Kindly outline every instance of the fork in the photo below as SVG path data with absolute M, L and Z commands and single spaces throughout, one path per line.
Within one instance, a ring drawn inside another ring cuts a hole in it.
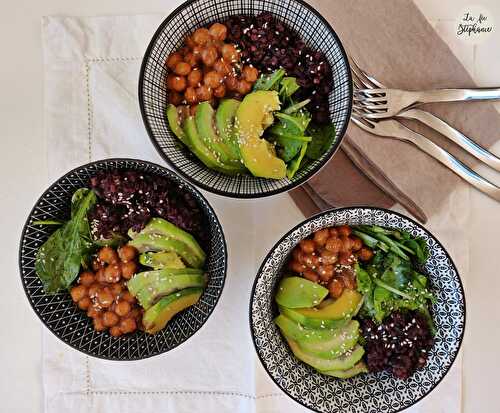
M 500 188 L 479 175 L 474 171 L 440 147 L 422 135 L 417 133 L 406 127 L 396 120 L 392 119 L 386 119 L 378 121 L 369 120 L 363 116 L 367 113 L 359 109 L 355 109 L 351 116 L 354 123 L 361 128 L 375 135 L 391 138 L 411 143 L 446 166 L 460 177 L 487 195 L 500 202 Z
M 500 158 L 495 155 L 460 132 L 441 119 L 429 112 L 419 109 L 413 108 L 398 113 L 394 116 L 404 118 L 417 120 L 435 130 L 455 143 L 472 155 L 497 171 L 500 171 Z M 353 81 L 356 88 L 354 107 L 368 110 L 363 117 L 370 119 L 379 119 L 392 117 L 387 113 L 377 112 L 372 108 L 384 105 L 379 101 L 374 101 L 375 98 L 382 98 L 380 90 L 387 90 L 383 84 L 362 70 L 353 58 L 349 56 L 353 77 Z M 369 89 L 371 98 L 364 96 Z M 388 100 L 387 95 L 383 98 Z

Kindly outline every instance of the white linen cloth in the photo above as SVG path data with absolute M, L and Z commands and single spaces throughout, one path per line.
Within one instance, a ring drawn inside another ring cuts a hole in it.
M 233 200 L 205 193 L 221 221 L 228 242 L 229 265 L 224 292 L 213 314 L 202 329 L 182 345 L 166 354 L 135 362 L 112 362 L 89 357 L 70 348 L 45 329 L 43 336 L 43 367 L 44 407 L 46 413 L 73 412 L 186 412 L 302 412 L 307 410 L 285 395 L 267 376 L 256 356 L 251 339 L 248 322 L 248 310 L 251 287 L 258 267 L 267 250 L 291 227 L 304 218 L 286 194 L 262 200 Z M 142 56 L 152 35 L 164 17 L 160 15 L 137 15 L 81 18 L 67 17 L 45 17 L 42 22 L 45 80 L 45 132 L 47 136 L 49 174 L 52 181 L 74 167 L 94 160 L 113 157 L 138 158 L 164 164 L 150 142 L 142 122 L 137 97 L 137 84 Z M 450 212 L 431 219 L 429 227 L 451 252 L 464 278 L 467 267 L 468 246 L 461 228 L 466 228 L 468 213 L 464 200 L 469 194 L 456 192 L 449 203 L 461 206 L 458 213 Z M 459 413 L 461 409 L 461 356 L 434 392 L 408 411 Z M 177 5 L 170 1 L 165 10 L 166 15 Z

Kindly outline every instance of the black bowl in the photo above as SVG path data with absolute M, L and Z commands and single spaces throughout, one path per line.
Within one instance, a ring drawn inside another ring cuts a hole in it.
M 199 191 L 169 170 L 156 164 L 134 159 L 108 159 L 87 164 L 72 170 L 52 184 L 42 195 L 33 208 L 27 220 L 22 233 L 19 254 L 20 271 L 22 283 L 31 306 L 48 329 L 64 342 L 77 350 L 92 356 L 112 360 L 132 360 L 143 359 L 169 351 L 184 342 L 203 326 L 214 309 L 223 290 L 227 267 L 227 251 L 225 239 L 220 223 L 212 208 Z M 54 231 L 54 227 L 33 225 L 33 221 L 47 219 L 59 219 L 69 216 L 71 197 L 74 191 L 83 186 L 88 187 L 90 177 L 94 176 L 99 170 L 123 169 L 136 170 L 153 175 L 165 177 L 178 186 L 180 191 L 189 192 L 197 202 L 204 216 L 208 233 L 209 245 L 205 248 L 207 252 L 206 272 L 209 280 L 206 288 L 198 303 L 175 316 L 164 329 L 154 335 L 147 334 L 141 331 L 115 338 L 107 332 L 98 332 L 93 329 L 91 319 L 73 303 L 69 293 L 46 294 L 35 271 L 35 259 L 38 249 Z
M 146 51 L 142 64 L 139 81 L 139 102 L 144 123 L 152 142 L 162 158 L 180 174 L 192 183 L 208 191 L 229 197 L 242 198 L 254 198 L 268 196 L 289 190 L 305 182 L 321 169 L 334 154 L 339 147 L 348 125 L 352 106 L 352 84 L 348 60 L 339 38 L 326 20 L 311 6 L 300 0 L 191 0 L 184 3 L 172 12 L 163 22 L 154 35 Z M 307 45 L 324 53 L 332 69 L 333 79 L 333 89 L 329 96 L 329 107 L 330 117 L 336 128 L 336 137 L 330 149 L 320 159 L 301 169 L 292 180 L 273 180 L 254 177 L 250 175 L 230 176 L 209 169 L 199 161 L 182 145 L 169 129 L 165 113 L 167 102 L 167 93 L 165 85 L 166 66 L 165 61 L 168 55 L 179 48 L 187 35 L 199 27 L 214 21 L 224 21 L 230 16 L 238 14 L 257 14 L 264 11 L 271 12 L 276 18 L 286 23 L 300 34 Z
M 465 325 L 465 300 L 463 288 L 458 272 L 448 253 L 435 237 L 415 221 L 392 211 L 369 207 L 352 207 L 327 211 L 306 220 L 288 232 L 276 243 L 262 263 L 252 290 L 250 306 L 250 328 L 256 351 L 265 369 L 271 378 L 286 394 L 299 403 L 317 412 L 335 412 L 354 413 L 377 412 L 394 413 L 409 407 L 430 393 L 449 371 L 458 353 L 463 337 Z M 273 321 L 276 314 L 274 299 L 276 285 L 282 275 L 282 268 L 292 250 L 298 242 L 321 228 L 344 224 L 365 224 L 404 229 L 413 235 L 423 237 L 430 249 L 430 257 L 423 270 L 429 277 L 437 302 L 432 308 L 433 318 L 438 331 L 425 368 L 417 370 L 407 381 L 399 380 L 387 372 L 363 374 L 347 380 L 338 379 L 321 374 L 294 357 Z

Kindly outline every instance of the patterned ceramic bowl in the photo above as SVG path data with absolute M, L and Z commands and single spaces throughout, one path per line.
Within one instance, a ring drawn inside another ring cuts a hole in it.
M 432 391 L 448 372 L 457 355 L 463 338 L 465 323 L 465 299 L 462 284 L 456 268 L 449 255 L 436 238 L 416 222 L 392 211 L 368 207 L 354 207 L 326 211 L 307 220 L 289 231 L 270 251 L 261 266 L 254 284 L 250 305 L 250 320 L 251 332 L 257 353 L 264 367 L 272 379 L 287 395 L 308 408 L 318 412 L 334 412 L 353 413 L 382 412 L 391 413 L 400 411 L 414 404 Z M 336 379 L 319 373 L 294 357 L 273 321 L 278 312 L 274 303 L 275 287 L 282 274 L 281 270 L 294 246 L 300 241 L 321 228 L 344 224 L 365 224 L 404 229 L 413 235 L 424 237 L 431 253 L 424 270 L 429 277 L 437 301 L 432 310 L 437 332 L 434 345 L 425 367 L 417 371 L 406 381 L 397 379 L 387 372 L 363 374 L 347 380 Z
M 49 187 L 36 203 L 27 220 L 22 233 L 19 254 L 20 274 L 25 291 L 32 308 L 48 329 L 64 342 L 76 349 L 92 356 L 112 360 L 133 360 L 146 358 L 166 352 L 181 344 L 202 327 L 214 309 L 222 292 L 225 280 L 227 265 L 227 251 L 223 231 L 215 213 L 201 193 L 181 179 L 173 172 L 155 164 L 143 161 L 130 159 L 108 159 L 84 165 L 69 172 Z M 206 271 L 209 282 L 198 303 L 175 316 L 164 329 L 154 335 L 147 334 L 141 331 L 115 338 L 108 333 L 95 331 L 90 318 L 74 304 L 68 291 L 49 295 L 44 292 L 42 284 L 35 271 L 35 259 L 38 249 L 54 231 L 54 227 L 33 225 L 33 220 L 60 219 L 69 216 L 71 195 L 79 188 L 88 187 L 90 178 L 100 170 L 124 169 L 141 171 L 148 174 L 167 178 L 182 191 L 189 192 L 197 202 L 205 218 L 209 244 L 204 248 L 207 252 Z
M 254 198 L 268 196 L 289 190 L 305 182 L 329 161 L 339 147 L 348 125 L 352 106 L 352 83 L 347 56 L 337 35 L 327 21 L 314 9 L 302 0 L 189 0 L 173 11 L 160 26 L 154 35 L 144 55 L 139 80 L 139 102 L 145 127 L 158 153 L 180 174 L 190 182 L 208 191 L 229 197 L 244 198 Z M 329 97 L 329 108 L 330 118 L 336 127 L 336 136 L 330 148 L 321 158 L 302 168 L 292 180 L 287 179 L 277 180 L 258 178 L 250 175 L 228 176 L 208 168 L 190 153 L 171 132 L 166 118 L 167 94 L 165 81 L 166 71 L 165 61 L 169 54 L 180 48 L 186 36 L 197 28 L 215 21 L 225 21 L 229 16 L 241 14 L 258 14 L 265 11 L 270 12 L 279 20 L 287 24 L 300 34 L 305 43 L 309 46 L 324 53 L 332 69 L 333 87 Z

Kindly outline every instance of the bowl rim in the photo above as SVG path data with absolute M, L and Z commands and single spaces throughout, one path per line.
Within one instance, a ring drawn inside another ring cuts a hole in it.
M 94 358 L 115 362 L 130 361 L 138 361 L 165 354 L 183 344 L 199 332 L 203 328 L 215 309 L 223 293 L 226 281 L 228 264 L 228 253 L 227 244 L 223 228 L 212 206 L 201 192 L 196 187 L 179 176 L 175 172 L 153 162 L 143 160 L 134 158 L 106 158 L 86 163 L 74 168 L 69 171 L 51 183 L 47 189 L 39 196 L 28 214 L 22 230 L 19 245 L 18 259 L 20 280 L 26 297 L 32 310 L 45 327 L 49 331 L 62 342 L 66 345 L 81 353 Z M 146 164 L 150 166 L 159 168 L 166 172 L 169 178 L 173 176 L 185 185 L 189 186 L 207 205 L 214 217 L 216 224 L 219 226 L 223 243 L 224 257 L 224 275 L 219 293 L 214 304 L 210 309 L 206 318 L 197 330 L 193 332 L 191 336 L 167 350 L 137 358 L 109 358 L 102 355 L 95 355 L 72 344 L 64 340 L 50 328 L 48 324 L 36 310 L 25 283 L 23 273 L 22 253 L 23 243 L 29 223 L 29 220 L 37 206 L 43 199 L 53 188 L 57 184 L 79 170 L 95 165 L 110 162 L 133 162 Z
M 353 102 L 353 84 L 349 60 L 343 45 L 339 37 L 329 22 L 313 7 L 303 0 L 288 0 L 300 4 L 309 10 L 323 22 L 330 33 L 336 41 L 347 69 L 347 77 L 349 97 L 347 108 L 347 112 L 346 121 L 341 131 L 339 131 L 337 141 L 331 146 L 324 159 L 311 171 L 300 179 L 293 181 L 281 188 L 262 193 L 240 194 L 217 189 L 213 188 L 205 183 L 197 182 L 189 175 L 171 161 L 169 156 L 166 155 L 155 138 L 146 113 L 144 98 L 144 81 L 146 66 L 156 41 L 168 23 L 179 13 L 188 6 L 202 0 L 187 0 L 172 11 L 162 22 L 153 35 L 143 56 L 139 74 L 138 91 L 138 97 L 141 115 L 142 119 L 150 140 L 155 148 L 160 157 L 180 175 L 186 180 L 202 189 L 215 194 L 226 197 L 240 199 L 254 199 L 272 196 L 280 193 L 287 192 L 305 183 L 319 172 L 333 157 L 340 147 L 348 128 L 352 112 Z M 210 169 L 204 165 L 203 168 Z
M 393 214 L 410 222 L 418 227 L 430 236 L 443 251 L 447 259 L 450 261 L 452 269 L 456 272 L 461 294 L 463 298 L 463 328 L 458 343 L 458 347 L 449 364 L 441 378 L 433 384 L 429 391 L 406 406 L 397 410 L 392 411 L 391 413 L 398 413 L 411 407 L 429 395 L 441 382 L 446 376 L 455 362 L 461 348 L 466 328 L 466 321 L 467 317 L 466 308 L 466 298 L 462 280 L 454 262 L 448 252 L 437 238 L 428 230 L 422 225 L 412 218 L 395 211 L 386 208 L 360 205 L 329 209 L 313 215 L 300 222 L 282 236 L 271 248 L 263 260 L 259 268 L 254 281 L 251 292 L 249 306 L 249 324 L 250 332 L 255 351 L 261 364 L 268 376 L 278 387 L 283 392 L 294 401 L 309 409 L 318 413 L 325 413 L 314 408 L 297 399 L 279 385 L 278 381 L 272 376 L 260 353 L 257 349 L 256 338 L 254 332 L 254 328 L 252 314 L 252 308 L 254 300 L 257 283 L 260 277 L 265 264 L 279 245 L 291 234 L 299 228 L 315 219 L 338 211 L 364 209 L 387 212 Z

